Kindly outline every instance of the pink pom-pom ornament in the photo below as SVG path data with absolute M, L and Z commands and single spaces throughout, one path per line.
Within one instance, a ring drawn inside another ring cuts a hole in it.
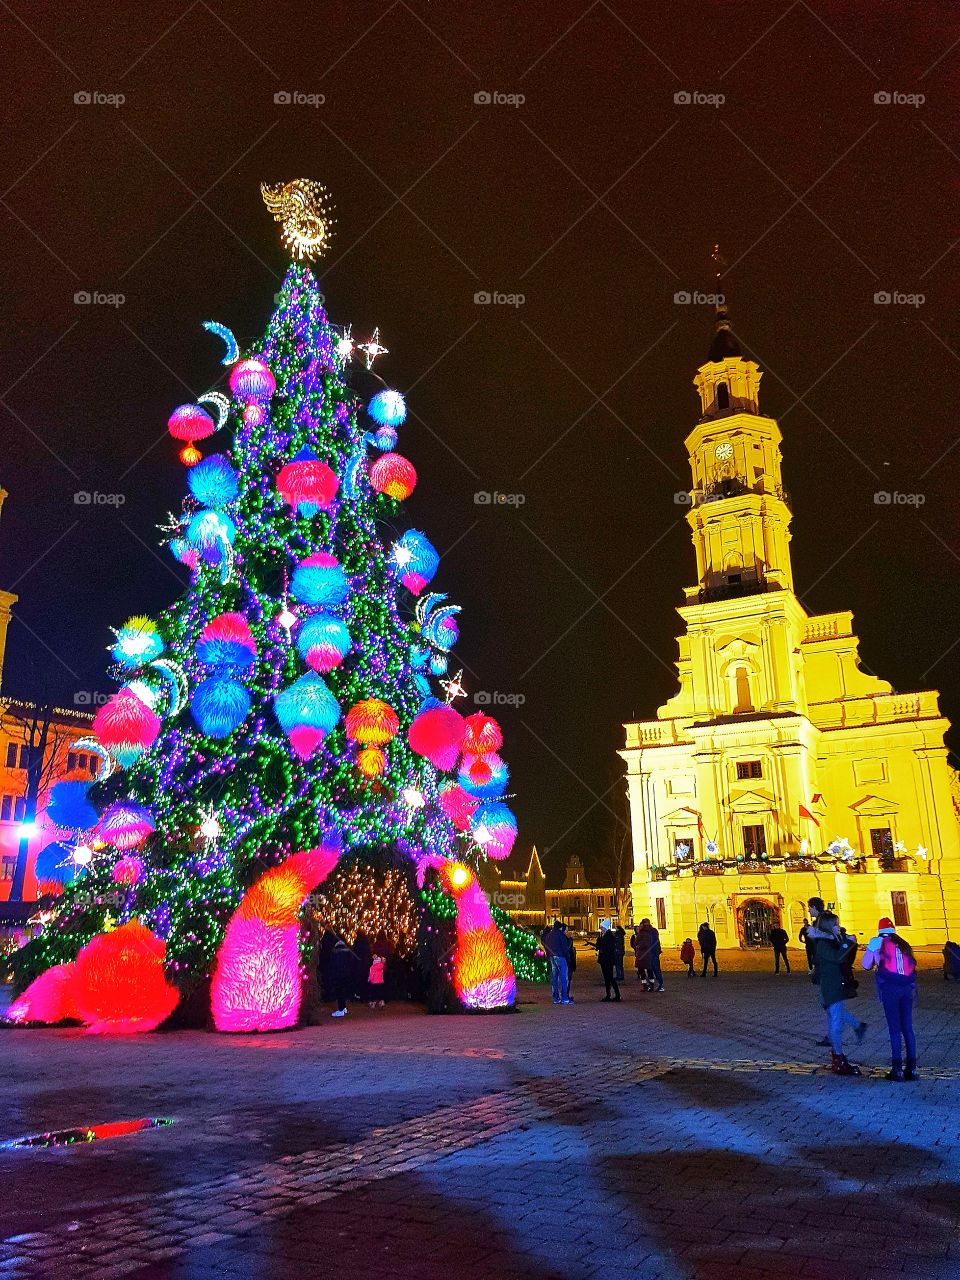
M 460 753 L 460 746 L 464 731 L 464 719 L 451 705 L 435 704 L 425 708 L 415 717 L 408 731 L 408 743 L 413 751 L 429 760 L 437 768 L 444 771 L 454 768 Z
M 400 454 L 394 453 L 387 453 L 382 455 L 371 465 L 369 475 L 371 487 L 375 490 L 397 500 L 403 500 L 410 496 L 417 483 L 417 475 L 412 463 Z

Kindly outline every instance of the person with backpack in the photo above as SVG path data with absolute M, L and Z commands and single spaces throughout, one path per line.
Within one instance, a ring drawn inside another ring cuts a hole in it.
M 714 978 L 718 977 L 717 950 L 717 935 L 706 921 L 700 925 L 697 935 L 702 957 L 702 966 L 701 977 L 706 978 L 708 964 L 712 961 Z
M 893 1081 L 915 1081 L 919 1079 L 916 1069 L 916 1041 L 913 1028 L 912 1015 L 917 990 L 916 961 L 912 948 L 897 932 L 892 920 L 885 917 L 878 922 L 878 935 L 869 941 L 861 961 L 862 969 L 875 969 L 877 994 L 883 1008 L 890 1037 L 892 1066 L 887 1078 Z M 904 1069 L 902 1050 L 905 1046 L 906 1064 Z
M 861 1075 L 860 1068 L 849 1061 L 843 1051 L 842 1038 L 844 1025 L 853 1026 L 857 1044 L 861 1044 L 868 1027 L 866 1023 L 857 1019 L 845 1009 L 845 1001 L 857 996 L 857 984 L 849 966 L 856 949 L 856 941 L 842 932 L 839 920 L 835 914 L 823 910 L 816 920 L 817 936 L 812 981 L 820 987 L 821 1002 L 827 1016 L 827 1028 L 834 1074 L 845 1076 Z

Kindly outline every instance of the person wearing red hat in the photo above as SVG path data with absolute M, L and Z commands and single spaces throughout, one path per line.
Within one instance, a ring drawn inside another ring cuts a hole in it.
M 885 916 L 878 922 L 878 934 L 868 943 L 861 961 L 862 969 L 875 969 L 878 997 L 884 1010 L 890 1037 L 892 1066 L 887 1078 L 894 1081 L 915 1081 L 919 1078 L 916 1069 L 916 1041 L 913 1028 L 912 1015 L 917 990 L 916 961 L 910 944 L 897 934 L 895 924 Z M 906 1065 L 903 1059 L 903 1046 L 906 1051 Z

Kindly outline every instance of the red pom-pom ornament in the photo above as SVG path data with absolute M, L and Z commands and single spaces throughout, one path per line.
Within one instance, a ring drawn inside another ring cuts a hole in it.
M 394 453 L 387 453 L 380 456 L 371 466 L 369 474 L 371 487 L 376 491 L 398 500 L 403 500 L 410 496 L 417 483 L 417 475 L 412 463 L 400 454 Z

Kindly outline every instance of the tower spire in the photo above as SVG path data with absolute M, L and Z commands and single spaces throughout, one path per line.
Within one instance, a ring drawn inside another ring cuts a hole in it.
M 708 356 L 708 362 L 715 362 L 742 356 L 742 352 L 731 327 L 723 272 L 728 265 L 721 254 L 719 244 L 715 243 L 711 256 L 715 271 L 715 332 Z

